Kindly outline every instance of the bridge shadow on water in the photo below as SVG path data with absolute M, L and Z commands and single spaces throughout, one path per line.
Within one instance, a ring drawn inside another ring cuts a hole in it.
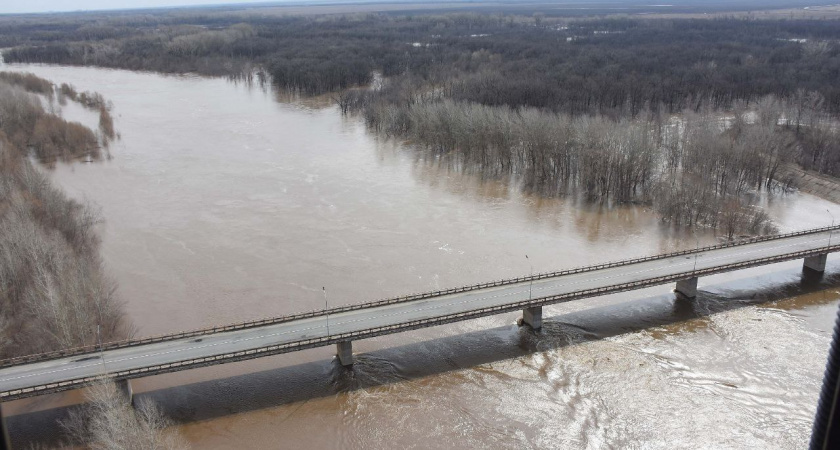
M 174 423 L 187 423 L 269 408 L 352 391 L 426 377 L 619 335 L 655 328 L 658 334 L 676 334 L 696 331 L 707 326 L 703 318 L 713 314 L 750 306 L 779 302 L 773 306 L 791 310 L 830 304 L 840 295 L 831 288 L 840 288 L 840 271 L 820 276 L 809 271 L 783 270 L 752 278 L 700 287 L 697 299 L 684 299 L 673 293 L 629 300 L 546 318 L 543 329 L 538 332 L 514 324 L 381 349 L 356 355 L 356 365 L 349 370 L 340 366 L 336 359 L 316 361 L 141 393 L 135 397 L 152 399 Z M 57 421 L 65 418 L 74 405 L 7 417 L 7 422 L 16 447 L 32 444 L 55 445 L 61 438 Z

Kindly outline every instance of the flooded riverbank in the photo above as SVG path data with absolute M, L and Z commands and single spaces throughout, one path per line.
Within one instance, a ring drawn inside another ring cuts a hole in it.
M 607 208 L 566 199 L 543 199 L 523 194 L 516 186 L 453 172 L 409 149 L 371 134 L 358 118 L 342 116 L 334 105 L 278 101 L 272 93 L 218 79 L 167 76 L 88 68 L 10 65 L 3 69 L 31 71 L 42 77 L 101 93 L 112 102 L 116 128 L 122 138 L 110 146 L 111 159 L 89 164 L 60 164 L 50 172 L 54 181 L 76 198 L 87 199 L 102 207 L 103 256 L 141 336 L 323 308 L 323 286 L 331 306 L 526 274 L 554 270 L 714 243 L 713 234 L 679 232 L 662 225 L 654 213 L 639 205 Z M 264 448 L 278 442 L 313 448 L 379 447 L 620 447 L 673 448 L 678 435 L 680 447 L 802 447 L 808 436 L 837 301 L 834 279 L 803 282 L 796 262 L 701 279 L 702 298 L 694 304 L 679 302 L 666 286 L 548 308 L 546 330 L 535 337 L 515 327 L 512 314 L 358 342 L 359 363 L 349 375 L 330 361 L 332 350 L 327 348 L 138 380 L 134 390 L 159 402 L 197 448 Z M 796 194 L 766 199 L 764 205 L 781 231 L 828 225 L 840 207 L 814 197 Z M 28 424 L 45 423 L 72 394 L 11 404 L 13 434 L 37 438 Z M 68 118 L 88 121 L 85 110 L 66 108 Z M 840 268 L 830 262 L 829 274 Z

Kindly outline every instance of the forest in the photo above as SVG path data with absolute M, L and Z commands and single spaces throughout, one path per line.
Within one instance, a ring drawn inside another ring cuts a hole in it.
M 687 108 L 729 108 L 736 100 L 751 101 L 770 94 L 787 98 L 799 89 L 821 93 L 826 111 L 840 113 L 840 44 L 840 26 L 833 20 L 658 19 L 654 20 L 623 18 L 591 19 L 492 15 L 463 13 L 443 15 L 357 15 L 288 17 L 227 15 L 162 15 L 96 16 L 95 20 L 69 16 L 0 19 L 0 45 L 6 62 L 38 62 L 215 75 L 265 76 L 281 87 L 317 94 L 369 83 L 375 71 L 386 77 L 410 74 L 452 89 L 455 98 L 492 105 L 529 106 L 571 113 L 637 114 L 645 109 L 679 112 Z

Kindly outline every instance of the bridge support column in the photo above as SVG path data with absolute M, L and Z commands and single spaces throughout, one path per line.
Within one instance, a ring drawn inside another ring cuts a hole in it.
M 133 405 L 133 390 L 129 379 L 119 380 L 115 381 L 116 386 L 119 392 L 124 395 L 128 402 Z
M 821 273 L 825 271 L 825 269 L 827 258 L 827 254 L 814 255 L 816 256 L 806 257 L 804 260 L 803 269 L 809 269 L 813 271 Z
M 354 362 L 352 350 L 352 341 L 344 341 L 336 344 L 337 346 L 337 356 L 341 364 L 346 367 L 352 366 Z
M 537 330 L 542 327 L 542 306 L 536 306 L 523 309 L 522 323 L 526 324 L 532 328 L 532 329 Z
M 688 298 L 695 298 L 697 294 L 697 288 L 698 278 L 696 277 L 677 281 L 676 287 L 675 291 L 679 293 Z

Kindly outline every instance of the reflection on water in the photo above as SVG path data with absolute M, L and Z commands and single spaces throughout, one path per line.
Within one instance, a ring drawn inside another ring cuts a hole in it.
M 512 183 L 467 173 L 369 133 L 359 119 L 341 116 L 328 98 L 278 103 L 272 93 L 222 80 L 82 68 L 13 66 L 56 81 L 99 92 L 112 101 L 120 140 L 111 147 L 112 160 L 84 165 L 58 165 L 51 176 L 74 196 L 89 199 L 103 207 L 103 255 L 118 283 L 130 317 L 145 335 L 322 308 L 324 286 L 331 306 L 524 274 L 559 269 L 715 243 L 711 232 L 688 233 L 666 227 L 646 207 L 596 205 L 572 198 L 543 198 L 525 193 Z M 358 363 L 351 373 L 337 366 L 327 348 L 137 380 L 134 391 L 158 401 L 197 448 L 213 448 L 324 447 L 521 447 L 582 448 L 623 447 L 672 448 L 678 435 L 681 447 L 802 447 L 806 441 L 823 368 L 840 279 L 804 280 L 795 262 L 702 279 L 697 302 L 677 301 L 666 286 L 550 307 L 545 329 L 536 335 L 515 326 L 512 313 L 354 343 Z M 66 413 L 62 404 L 79 401 L 77 393 L 12 404 L 11 426 L 16 439 L 48 439 L 47 424 Z M 766 198 L 767 207 L 783 231 L 827 224 L 829 204 L 808 195 Z M 85 121 L 84 111 L 64 111 Z

